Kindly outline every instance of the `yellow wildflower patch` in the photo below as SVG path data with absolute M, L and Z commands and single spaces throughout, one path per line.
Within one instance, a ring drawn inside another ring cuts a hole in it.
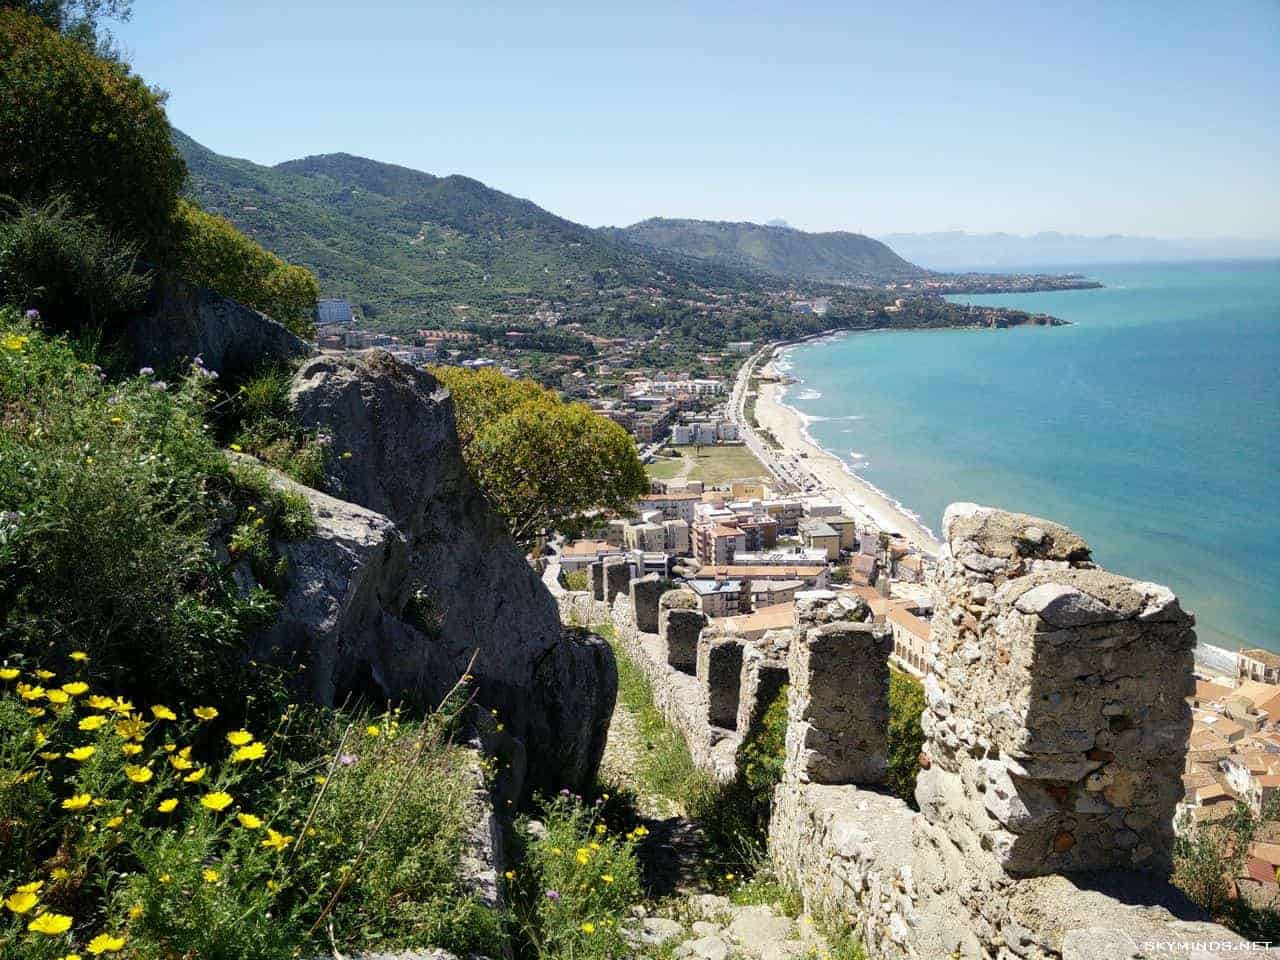
M 123 936 L 113 936 L 103 932 L 90 940 L 86 947 L 89 953 L 95 956 L 107 953 L 118 953 L 124 946 L 127 939 Z
M 230 732 L 226 736 L 227 741 L 233 746 L 239 747 L 251 743 L 254 739 L 253 734 L 246 730 L 239 730 Z
M 87 793 L 70 796 L 61 802 L 62 809 L 75 812 L 87 808 L 92 802 L 92 796 Z
M 80 696 L 89 691 L 89 685 L 82 681 L 74 681 L 62 685 L 61 690 L 70 696 Z
M 135 783 L 142 784 L 149 782 L 153 778 L 154 773 L 149 767 L 129 764 L 124 765 L 124 771 L 128 779 Z
M 250 813 L 242 812 L 237 814 L 237 819 L 241 826 L 246 829 L 253 830 L 259 829 L 262 825 L 261 819 Z
M 55 913 L 46 912 L 40 914 L 28 924 L 28 931 L 53 936 L 61 935 L 71 927 L 73 920 L 71 916 Z
M 92 757 L 96 752 L 96 748 L 91 745 L 84 745 L 67 752 L 66 755 L 69 759 L 79 762 L 85 761 Z
M 200 800 L 201 806 L 219 813 L 233 802 L 233 796 L 221 791 L 217 791 L 204 795 Z
M 194 708 L 193 713 L 200 721 L 210 721 L 214 719 L 219 715 L 219 711 L 213 707 L 208 707 L 203 706 Z
M 289 835 L 284 835 L 268 827 L 267 836 L 261 843 L 262 846 L 277 850 L 283 850 L 294 840 L 293 836 Z
M 19 890 L 5 898 L 4 905 L 7 909 L 16 914 L 24 914 L 31 910 L 38 903 L 39 897 L 33 892 Z
M 158 812 L 167 814 L 173 811 L 178 805 L 178 799 L 174 798 L 166 798 L 157 805 Z
M 153 705 L 150 710 L 157 720 L 177 720 L 177 716 L 169 707 L 162 705 Z
M 265 745 L 259 741 L 239 748 L 234 751 L 231 757 L 233 762 L 240 763 L 261 759 L 265 754 Z
M 98 729 L 108 722 L 108 718 L 100 714 L 93 714 L 82 718 L 78 724 L 78 729 L 85 731 L 93 731 Z

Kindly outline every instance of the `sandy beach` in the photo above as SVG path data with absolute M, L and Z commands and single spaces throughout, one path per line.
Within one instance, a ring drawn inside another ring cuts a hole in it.
M 936 555 L 941 545 L 926 528 L 873 486 L 850 473 L 839 459 L 807 439 L 803 417 L 783 402 L 786 385 L 779 383 L 762 383 L 756 400 L 755 415 L 760 426 L 771 431 L 783 449 L 764 448 L 769 456 L 812 476 L 824 495 L 845 508 L 850 516 L 863 523 L 873 525 L 883 531 L 899 533 L 925 554 Z M 759 371 L 766 376 L 779 373 L 770 362 Z

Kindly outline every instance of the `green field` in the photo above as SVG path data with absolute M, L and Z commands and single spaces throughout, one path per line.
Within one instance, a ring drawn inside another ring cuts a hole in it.
M 740 445 L 723 446 L 684 446 L 675 448 L 681 455 L 676 458 L 660 458 L 646 466 L 647 473 L 652 479 L 667 480 L 682 476 L 692 480 L 700 480 L 707 484 L 725 484 L 733 480 L 765 478 L 768 473 L 747 447 Z

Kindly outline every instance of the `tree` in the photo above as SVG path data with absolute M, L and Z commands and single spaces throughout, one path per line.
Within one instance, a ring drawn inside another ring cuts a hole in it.
M 915 809 L 916 805 L 914 794 L 919 767 L 919 759 L 924 743 L 921 718 L 926 706 L 922 684 L 910 675 L 892 667 L 890 673 L 889 703 L 890 715 L 889 729 L 888 788 Z
M 515 381 L 493 372 L 440 368 L 433 372 L 453 391 L 459 435 L 468 469 L 506 521 L 515 540 L 530 544 L 546 529 L 579 523 L 582 514 L 594 508 L 630 509 L 634 499 L 647 489 L 647 479 L 631 438 L 621 427 L 580 403 L 564 403 L 557 395 L 529 381 Z
M 115 60 L 116 52 L 109 32 L 100 32 L 100 20 L 108 19 L 126 23 L 132 16 L 132 0 L 0 0 L 0 9 L 7 8 L 21 11 L 39 19 L 47 26 L 80 42 L 88 49 L 100 56 Z
M 161 97 L 123 65 L 102 60 L 80 43 L 50 29 L 41 19 L 13 9 L 0 9 L 0 193 L 38 205 L 59 194 L 67 194 L 77 212 L 92 213 L 105 229 L 142 244 L 144 253 L 162 253 L 167 247 L 179 194 L 187 172 L 173 145 Z M 71 7 L 52 3 L 53 11 Z
M 207 213 L 187 200 L 178 203 L 176 268 L 187 280 L 214 290 L 268 315 L 301 336 L 310 336 L 313 331 L 312 322 L 319 294 L 319 281 L 310 271 L 287 263 L 262 247 L 223 217 Z

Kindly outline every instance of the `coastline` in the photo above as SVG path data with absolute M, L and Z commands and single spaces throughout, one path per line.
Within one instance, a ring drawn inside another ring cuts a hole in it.
M 842 460 L 817 444 L 808 432 L 805 416 L 784 402 L 788 383 L 761 383 L 756 397 L 755 416 L 761 427 L 770 431 L 780 446 L 780 450 L 762 446 L 766 454 L 776 461 L 781 461 L 809 476 L 824 495 L 836 502 L 853 518 L 883 531 L 899 533 L 923 553 L 936 557 L 942 545 L 930 529 L 890 496 L 856 475 Z M 776 363 L 799 341 L 775 345 L 768 360 L 759 370 L 760 374 L 783 375 Z M 805 339 L 809 341 L 841 332 L 833 331 Z

